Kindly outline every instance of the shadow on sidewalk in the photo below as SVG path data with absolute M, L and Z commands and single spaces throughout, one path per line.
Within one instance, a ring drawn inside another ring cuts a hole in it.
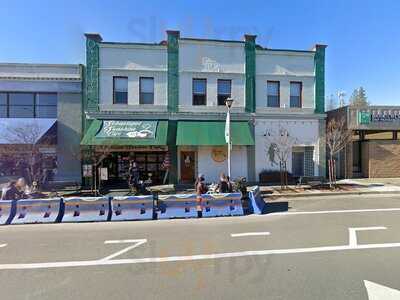
M 278 202 L 271 202 L 266 204 L 266 208 L 265 212 L 266 214 L 270 213 L 279 212 L 284 212 L 288 211 L 289 208 L 288 201 L 282 201 Z

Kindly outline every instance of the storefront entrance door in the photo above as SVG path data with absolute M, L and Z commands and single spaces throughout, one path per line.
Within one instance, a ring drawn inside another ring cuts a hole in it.
M 184 183 L 193 183 L 195 180 L 195 152 L 191 151 L 184 151 L 186 152 L 181 152 L 180 159 L 181 178 L 181 182 Z

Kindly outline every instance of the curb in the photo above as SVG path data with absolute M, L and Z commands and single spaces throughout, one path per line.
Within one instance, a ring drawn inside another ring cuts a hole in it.
M 336 196 L 357 195 L 364 195 L 395 194 L 400 194 L 400 191 L 354 191 L 352 192 L 336 192 L 318 193 L 314 193 L 306 194 L 302 193 L 296 194 L 281 194 L 277 195 L 269 194 L 265 194 L 261 193 L 261 194 L 264 199 L 273 198 L 271 199 L 286 198 L 291 198 L 312 197 L 317 197 L 332 196 Z

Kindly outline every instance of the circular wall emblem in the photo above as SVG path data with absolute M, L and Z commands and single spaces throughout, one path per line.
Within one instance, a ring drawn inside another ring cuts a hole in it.
M 213 148 L 211 154 L 211 158 L 212 156 L 213 161 L 220 163 L 225 161 L 227 158 L 227 150 L 223 148 Z

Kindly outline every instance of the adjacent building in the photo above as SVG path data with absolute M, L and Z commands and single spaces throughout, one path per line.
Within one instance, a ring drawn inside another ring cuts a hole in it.
M 388 178 L 400 177 L 400 168 L 399 164 L 400 148 L 400 142 L 398 138 L 398 132 L 400 128 L 400 107 L 396 106 L 378 106 L 358 107 L 347 106 L 327 112 L 327 123 L 332 119 L 343 120 L 346 125 L 346 129 L 351 131 L 352 138 L 344 150 L 339 153 L 336 164 L 337 174 L 339 178 Z
M 255 35 L 245 35 L 243 41 L 199 39 L 181 37 L 179 31 L 167 31 L 167 40 L 154 44 L 105 42 L 99 34 L 86 34 L 86 69 L 84 106 L 84 136 L 81 142 L 82 150 L 104 155 L 101 166 L 107 173 L 104 177 L 110 183 L 125 182 L 130 161 L 137 162 L 143 180 L 150 178 L 156 183 L 168 182 L 192 183 L 199 172 L 205 174 L 208 182 L 217 181 L 220 172 L 227 172 L 227 147 L 224 135 L 226 111 L 225 100 L 230 97 L 234 99 L 232 110 L 232 178 L 243 176 L 250 181 L 258 181 L 260 173 L 280 169 L 274 153 L 274 145 L 268 137 L 271 133 L 279 135 L 283 128 L 292 137 L 288 159 L 288 170 L 296 176 L 325 176 L 325 146 L 324 81 L 325 45 L 317 45 L 311 50 L 290 50 L 265 48 L 257 45 Z
M 79 157 L 82 121 L 82 81 L 83 67 L 78 65 L 0 63 L 0 176 L 23 176 L 27 165 L 33 168 L 37 180 L 41 180 L 45 174 L 43 173 L 45 169 L 51 169 L 52 175 L 50 180 L 64 182 L 81 182 L 81 165 Z

